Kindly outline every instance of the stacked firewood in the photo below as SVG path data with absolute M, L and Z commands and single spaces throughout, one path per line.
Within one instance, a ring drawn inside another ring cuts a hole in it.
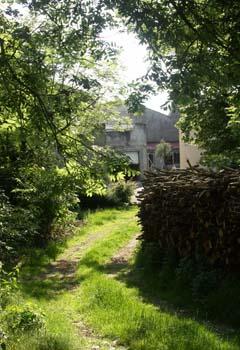
M 174 249 L 179 257 L 192 256 L 196 254 L 203 254 L 207 259 L 209 263 L 215 266 L 221 266 L 235 269 L 240 267 L 240 171 L 232 169 L 225 169 L 218 172 L 193 167 L 189 169 L 167 170 L 160 170 L 146 173 L 143 190 L 139 196 L 140 204 L 139 217 L 143 232 L 141 237 L 144 242 L 156 243 L 160 249 Z

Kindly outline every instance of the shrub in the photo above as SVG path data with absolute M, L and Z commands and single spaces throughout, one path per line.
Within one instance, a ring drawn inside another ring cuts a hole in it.
M 193 300 L 200 301 L 200 300 L 204 301 L 211 291 L 216 288 L 219 282 L 219 275 L 216 270 L 211 270 L 209 271 L 203 271 L 199 273 L 193 278 L 192 283 L 192 292 Z
M 1 191 L 0 194 L 0 252 L 1 260 L 5 260 L 6 258 L 9 254 L 9 250 L 13 249 L 12 248 L 10 243 L 11 239 L 14 235 L 14 231 L 12 232 L 11 228 L 9 224 L 10 224 L 9 220 L 12 214 L 12 208 L 10 204 L 6 195 Z
M 12 332 L 19 332 L 34 331 L 39 330 L 44 327 L 45 324 L 44 315 L 31 304 L 24 305 L 11 305 L 7 306 L 4 312 L 3 317 L 3 321 L 6 325 L 8 330 Z
M 131 196 L 133 195 L 134 189 L 134 183 L 129 181 L 127 182 L 123 181 L 119 181 L 110 185 L 109 186 L 107 194 L 107 198 L 108 198 L 110 202 L 117 206 L 119 205 L 120 206 L 125 204 L 129 204 L 131 200 Z
M 21 206 L 29 209 L 33 213 L 35 221 L 38 223 L 38 236 L 35 237 L 37 242 L 42 244 L 51 237 L 52 228 L 57 224 L 63 224 L 70 214 L 70 208 L 76 205 L 77 201 L 77 198 L 75 194 L 74 179 L 63 170 L 56 168 L 47 169 L 43 167 L 32 166 L 34 167 L 23 169 L 22 178 L 19 182 L 19 186 L 15 190 L 17 198 Z
M 80 204 L 81 209 L 94 209 L 101 208 L 116 207 L 125 205 L 131 203 L 131 198 L 134 192 L 134 182 L 128 181 L 127 182 L 123 181 L 118 182 L 109 184 L 104 194 L 98 195 L 100 194 L 93 194 L 91 197 L 84 194 L 79 194 Z
M 196 266 L 193 260 L 194 259 L 192 259 L 188 257 L 183 257 L 185 258 L 180 259 L 179 263 L 176 269 L 176 277 L 179 282 L 184 285 L 190 286 L 193 279 L 194 275 L 196 272 Z
M 47 169 L 34 166 L 27 168 L 22 168 L 21 174 L 16 181 L 17 185 L 12 191 L 10 200 L 2 190 L 0 193 L 0 254 L 2 261 L 8 262 L 13 261 L 20 255 L 25 248 L 35 246 L 45 246 L 50 239 L 57 238 L 63 233 L 66 226 L 75 217 L 71 209 L 74 209 L 78 201 L 75 193 L 74 182 L 72 177 L 61 170 L 57 168 Z
M 18 267 L 17 267 L 10 272 L 8 272 L 4 271 L 2 263 L 0 261 L 0 311 L 4 310 L 8 304 L 12 301 L 14 293 L 15 293 L 17 289 L 17 285 Z
M 15 296 L 17 291 L 17 277 L 19 271 L 17 267 L 10 272 L 3 271 L 3 266 L 4 265 L 0 264 L 0 301 L 1 321 L 7 330 L 11 332 L 24 331 L 37 330 L 44 327 L 44 316 L 35 306 L 31 304 L 21 305 L 17 305 Z
M 177 281 L 181 283 L 184 286 L 190 288 L 193 300 L 196 301 L 204 301 L 206 297 L 210 294 L 212 290 L 218 286 L 220 281 L 220 275 L 221 277 L 220 271 L 211 268 L 211 267 L 206 261 L 203 256 L 198 255 L 198 259 L 188 258 L 187 257 L 180 259 L 176 269 L 176 275 Z

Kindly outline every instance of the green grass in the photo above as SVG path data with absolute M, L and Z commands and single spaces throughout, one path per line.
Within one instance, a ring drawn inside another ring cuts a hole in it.
M 35 279 L 40 274 L 47 270 L 47 267 L 53 256 L 48 253 L 52 251 L 52 247 L 47 249 L 46 254 L 39 250 L 32 252 L 22 269 L 21 274 L 21 291 L 15 297 L 14 303 L 20 303 L 31 302 L 35 304 L 44 312 L 46 319 L 46 330 L 35 334 L 30 334 L 18 336 L 11 336 L 8 342 L 8 349 L 15 350 L 77 350 L 90 349 L 96 342 L 94 339 L 82 337 L 76 325 L 81 321 L 81 316 L 78 311 L 79 307 L 79 293 L 78 289 L 81 289 L 81 282 L 82 276 L 77 276 L 76 285 L 76 289 L 72 290 L 65 289 L 59 281 L 52 278 L 42 280 Z M 129 240 L 134 232 L 138 230 L 134 216 L 136 209 L 132 208 L 128 210 L 118 210 L 114 209 L 101 211 L 96 212 L 88 215 L 85 225 L 76 231 L 75 235 L 62 245 L 54 247 L 54 251 L 58 251 L 57 258 L 63 258 L 73 248 L 77 245 L 84 243 L 92 235 L 97 234 L 97 239 L 89 242 L 84 255 L 81 261 L 85 261 L 85 268 L 88 261 L 103 261 L 104 257 L 109 253 L 117 250 Z M 101 253 L 98 250 L 100 240 L 105 242 L 105 246 Z M 102 343 L 101 350 L 108 350 L 110 347 L 100 340 L 96 343 Z M 95 247 L 94 250 L 97 258 L 94 260 L 92 253 L 91 246 Z M 93 269 L 97 269 L 96 265 Z
M 79 307 L 80 313 L 84 315 L 87 322 L 99 332 L 105 336 L 115 338 L 119 338 L 122 343 L 130 347 L 131 350 L 149 350 L 168 349 L 189 350 L 194 349 L 198 350 L 209 349 L 230 349 L 235 350 L 239 349 L 239 343 L 234 339 L 227 339 L 225 340 L 213 331 L 202 324 L 189 318 L 180 317 L 176 315 L 159 310 L 150 303 L 145 303 L 140 296 L 137 288 L 126 288 L 125 284 L 107 277 L 104 272 L 105 265 L 116 249 L 114 243 L 117 237 L 113 235 L 106 242 L 102 241 L 88 251 L 81 263 L 78 274 L 83 280 L 82 287 L 80 291 L 80 300 Z
M 42 271 L 43 271 L 50 261 L 54 260 L 62 254 L 65 250 L 74 246 L 84 241 L 90 233 L 94 233 L 99 231 L 99 226 L 102 226 L 104 223 L 104 232 L 109 231 L 114 227 L 115 222 L 120 212 L 119 210 L 113 209 L 107 210 L 99 210 L 94 213 L 90 213 L 84 219 L 84 225 L 81 227 L 76 229 L 74 235 L 66 240 L 59 242 L 54 241 L 49 243 L 47 247 L 43 249 L 37 249 L 29 250 L 26 255 L 23 268 L 20 270 L 25 278 L 28 273 L 32 276 L 37 275 Z
M 111 280 L 102 275 L 95 275 L 85 283 L 82 290 L 80 312 L 85 314 L 86 319 L 89 324 L 97 329 L 97 331 L 106 336 L 120 339 L 122 343 L 128 346 L 133 350 L 140 350 L 175 349 L 181 350 L 226 349 L 239 349 L 239 346 L 233 341 L 225 341 L 204 326 L 193 320 L 186 318 L 181 318 L 158 310 L 152 305 L 144 303 L 139 296 L 136 290 L 128 289 L 121 283 L 117 281 Z
M 16 350 L 77 350 L 90 349 L 97 344 L 95 339 L 83 337 L 78 328 L 78 324 L 83 321 L 100 335 L 108 339 L 117 340 L 119 344 L 123 344 L 130 350 L 207 350 L 236 350 L 240 348 L 239 343 L 235 340 L 219 334 L 209 327 L 188 317 L 182 317 L 155 306 L 149 301 L 143 299 L 142 290 L 134 286 L 128 287 L 126 277 L 124 282 L 120 281 L 109 276 L 108 264 L 112 256 L 122 248 L 139 230 L 135 216 L 136 209 L 132 208 L 128 210 L 104 210 L 89 215 L 85 226 L 77 230 L 76 235 L 67 241 L 65 251 L 61 251 L 59 257 L 67 256 L 68 252 L 79 244 L 86 242 L 92 234 L 97 233 L 97 240 L 90 240 L 78 265 L 74 290 L 63 288 L 53 280 L 36 282 L 35 276 L 45 270 L 50 258 L 32 259 L 33 265 L 24 267 L 22 274 L 22 288 L 19 302 L 34 302 L 46 314 L 46 331 L 13 339 L 7 349 Z M 105 340 L 98 339 L 100 350 L 109 350 L 110 346 L 105 344 Z M 148 291 L 153 285 L 145 286 L 151 280 L 145 276 L 146 280 L 141 281 Z M 142 275 L 133 269 L 132 273 L 137 279 Z
M 179 310 L 203 322 L 211 322 L 224 333 L 231 335 L 238 335 L 240 337 L 238 330 L 240 326 L 240 284 L 239 275 L 225 276 L 221 272 L 216 270 L 213 274 L 219 274 L 218 280 L 214 289 L 211 284 L 212 275 L 208 276 L 206 271 L 203 275 L 205 278 L 201 284 L 204 289 L 200 289 L 196 296 L 196 290 L 193 289 L 193 278 L 198 279 L 198 272 L 194 270 L 192 271 L 186 270 L 183 275 L 179 275 L 176 268 L 179 266 L 174 256 L 162 264 L 159 251 L 153 253 L 150 247 L 147 250 L 146 246 L 144 250 L 138 251 L 132 264 L 130 273 L 125 277 L 125 282 L 128 286 L 137 288 L 146 301 L 164 306 L 164 302 L 167 310 Z
M 86 341 L 76 333 L 76 330 L 73 325 L 74 320 L 77 319 L 77 314 L 75 311 L 77 306 L 73 297 L 70 293 L 63 293 L 60 297 L 56 297 L 56 299 L 49 302 L 44 299 L 32 298 L 22 295 L 17 302 L 23 304 L 30 301 L 39 307 L 44 312 L 46 321 L 46 328 L 43 330 L 36 333 L 29 333 L 18 335 L 14 335 L 10 337 L 7 349 L 16 350 L 72 350 L 85 349 L 85 345 Z

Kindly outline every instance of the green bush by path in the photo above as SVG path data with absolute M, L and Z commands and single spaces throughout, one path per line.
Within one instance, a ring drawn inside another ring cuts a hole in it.
M 31 304 L 26 304 L 22 305 L 10 305 L 6 307 L 3 313 L 2 320 L 6 325 L 7 329 L 14 333 L 27 332 L 32 332 L 44 328 L 45 322 L 43 313 Z
M 97 195 L 96 194 L 90 197 L 83 194 L 79 194 L 80 202 L 80 208 L 85 209 L 94 209 L 105 208 L 122 207 L 131 204 L 131 198 L 134 193 L 135 184 L 131 181 L 120 180 L 120 181 L 114 183 L 110 183 L 107 188 L 105 194 Z
M 3 190 L 0 190 L 0 219 L 1 223 L 0 238 L 0 260 L 9 264 L 13 261 L 16 261 L 22 254 L 27 249 L 35 247 L 45 247 L 50 240 L 62 237 L 67 226 L 76 216 L 71 210 L 77 202 L 77 198 L 74 192 L 73 179 L 65 172 L 55 167 L 48 169 L 36 166 L 21 168 L 21 174 L 18 174 L 17 185 L 11 189 L 11 198 L 6 195 Z M 0 189 L 5 187 L 0 182 Z

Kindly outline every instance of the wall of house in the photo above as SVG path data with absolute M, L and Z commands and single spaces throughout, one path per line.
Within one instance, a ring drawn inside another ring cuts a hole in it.
M 119 110 L 124 125 L 119 125 L 115 122 L 110 123 L 108 122 L 105 126 L 105 144 L 114 148 L 123 153 L 129 155 L 132 160 L 132 163 L 136 165 L 136 159 L 138 159 L 139 169 L 141 172 L 142 177 L 145 170 L 150 168 L 151 159 L 153 159 L 153 167 L 161 168 L 165 165 L 163 160 L 155 156 L 154 151 L 155 151 L 155 147 L 162 139 L 167 142 L 171 143 L 173 151 L 179 148 L 179 141 L 178 143 L 179 136 L 178 131 L 175 125 L 178 115 L 168 116 L 156 111 L 146 108 L 141 116 L 134 116 L 128 113 L 126 108 L 122 106 Z M 130 120 L 130 125 L 126 124 L 124 119 L 127 115 Z
M 114 130 L 106 132 L 106 144 L 128 155 L 128 151 L 135 159 L 138 158 L 139 162 L 139 168 L 142 174 L 147 168 L 147 151 L 146 147 L 147 143 L 146 134 L 146 125 L 139 122 L 134 125 L 134 127 L 126 131 L 114 131 Z M 133 153 L 137 153 L 139 155 L 135 158 Z
M 203 150 L 199 149 L 196 145 L 183 142 L 182 134 L 183 133 L 179 132 L 179 136 L 180 156 L 180 168 L 188 168 L 189 166 L 188 162 L 186 161 L 189 161 L 192 166 L 199 164 Z
M 178 118 L 178 114 L 173 114 L 168 116 L 156 111 L 146 108 L 143 115 L 143 119 L 146 123 L 147 137 L 148 142 L 155 142 L 159 143 L 162 139 L 168 142 L 174 142 L 178 141 L 179 136 L 178 134 L 178 130 L 175 126 L 175 124 Z

